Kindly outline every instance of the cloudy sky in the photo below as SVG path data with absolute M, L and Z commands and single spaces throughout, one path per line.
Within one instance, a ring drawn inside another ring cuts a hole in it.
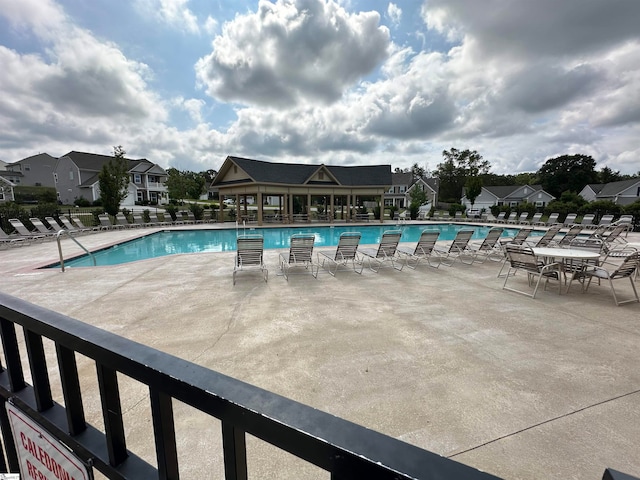
M 640 0 L 398 0 L 394 3 L 372 0 L 0 0 L 0 158 L 8 163 L 43 151 L 58 157 L 71 149 L 111 155 L 114 145 L 122 145 L 130 158 L 145 157 L 163 166 L 192 170 L 219 169 L 227 154 L 274 161 L 344 165 L 381 163 L 404 168 L 416 163 L 432 171 L 442 159 L 442 149 L 475 149 L 492 164 L 494 174 L 536 171 L 544 161 L 558 155 L 580 153 L 593 156 L 600 168 L 606 165 L 625 174 L 640 171 Z

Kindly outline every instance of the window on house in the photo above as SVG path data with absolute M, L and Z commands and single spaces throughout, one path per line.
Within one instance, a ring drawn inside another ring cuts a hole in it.
M 542 197 L 542 193 L 538 193 L 538 198 L 541 199 Z
M 57 173 L 54 173 L 53 175 L 54 179 L 54 183 L 58 183 L 58 177 Z
M 528 193 L 528 189 L 526 187 L 523 189 L 523 193 L 526 194 Z
M 319 180 L 324 180 L 324 172 L 319 172 L 318 176 Z
M 25 164 L 25 169 L 24 167 L 25 171 L 29 171 L 31 170 L 30 165 L 31 164 Z
M 400 193 L 404 193 L 406 190 L 406 186 L 400 186 Z
M 516 201 L 511 201 L 510 204 L 511 207 L 514 207 L 518 205 L 518 202 Z
M 74 174 L 72 170 L 70 170 L 69 173 L 69 179 L 72 180 L 74 179 Z
M 637 190 L 637 195 L 635 196 L 640 196 L 640 187 L 638 187 Z
M 138 191 L 137 194 L 137 200 L 138 202 L 142 202 L 144 200 L 143 193 L 142 191 Z
M 5 200 L 5 198 L 4 189 L 0 189 L 0 200 Z
M 544 207 L 544 202 L 542 201 L 537 201 L 536 200 L 535 205 L 537 208 L 542 207 Z
M 134 174 L 134 183 L 137 184 L 141 184 L 141 175 L 139 174 Z

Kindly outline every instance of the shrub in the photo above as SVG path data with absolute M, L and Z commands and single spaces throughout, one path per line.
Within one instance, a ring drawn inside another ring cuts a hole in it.
M 74 201 L 74 204 L 79 207 L 89 207 L 91 206 L 91 202 L 83 197 L 82 196 L 78 198 L 77 197 Z
M 36 206 L 30 209 L 31 217 L 36 217 L 42 219 L 48 216 L 58 217 L 60 213 L 57 203 L 44 203 Z
M 203 207 L 201 205 L 194 203 L 192 203 L 188 205 L 190 210 L 194 215 L 197 221 L 198 220 L 202 220 L 204 211 Z

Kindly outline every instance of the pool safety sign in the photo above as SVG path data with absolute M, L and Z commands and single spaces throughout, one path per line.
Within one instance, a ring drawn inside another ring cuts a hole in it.
M 7 402 L 6 406 L 20 467 L 21 476 L 22 480 L 88 480 L 92 478 L 86 466 L 63 444 L 52 436 L 33 420 L 13 405 Z

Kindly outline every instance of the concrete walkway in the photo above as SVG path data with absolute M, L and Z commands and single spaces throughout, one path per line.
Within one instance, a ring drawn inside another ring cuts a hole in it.
M 563 478 L 600 479 L 606 466 L 640 477 L 640 303 L 615 307 L 607 285 L 593 285 L 585 295 L 576 284 L 570 294 L 559 296 L 554 288 L 539 292 L 536 300 L 502 290 L 503 280 L 496 277 L 500 265 L 489 261 L 481 265 L 396 270 L 383 268 L 379 273 L 340 271 L 335 278 L 321 271 L 317 279 L 306 273 L 292 275 L 287 283 L 277 272 L 278 250 L 266 251 L 270 279 L 266 284 L 257 273 L 239 273 L 236 287 L 232 286 L 233 253 L 175 255 L 114 267 L 38 270 L 33 267 L 57 261 L 56 242 L 0 251 L 0 290 L 26 300 L 296 400 L 504 478 L 513 479 Z M 183 405 L 175 405 L 182 478 L 222 478 L 220 425 Z M 129 448 L 155 465 L 146 387 L 124 377 L 120 380 Z M 249 438 L 248 447 L 250 478 L 327 478 L 327 474 Z M 88 361 L 80 362 L 87 418 L 101 429 L 95 383 L 95 368 Z M 147 229 L 100 233 L 80 237 L 83 244 L 92 249 L 151 232 Z M 621 296 L 629 298 L 632 289 L 627 281 L 619 283 Z M 63 241 L 65 255 L 80 251 L 68 240 Z M 525 275 L 510 279 L 526 289 Z M 630 234 L 629 241 L 640 242 L 640 234 Z M 59 402 L 61 395 L 57 386 L 54 393 Z

